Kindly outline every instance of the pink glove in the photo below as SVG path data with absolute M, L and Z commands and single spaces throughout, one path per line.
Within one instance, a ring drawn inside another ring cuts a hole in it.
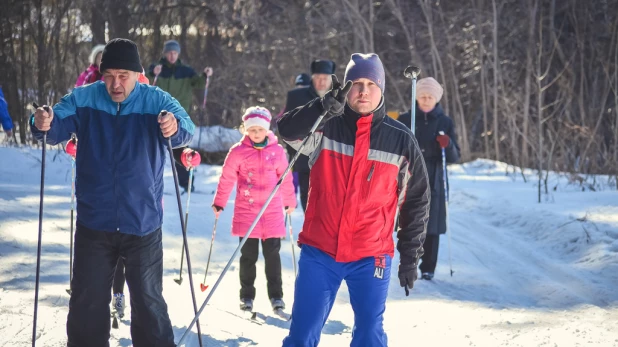
M 77 140 L 74 138 L 67 142 L 65 150 L 67 154 L 68 154 L 73 158 L 77 157 L 76 156 L 77 146 Z
M 181 161 L 182 164 L 188 169 L 199 166 L 201 162 L 201 158 L 200 154 L 196 151 L 189 148 L 185 148 L 187 149 L 184 149 L 180 157 Z

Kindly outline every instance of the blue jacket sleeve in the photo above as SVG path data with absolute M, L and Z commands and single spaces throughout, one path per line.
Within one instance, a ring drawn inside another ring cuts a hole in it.
M 70 139 L 72 133 L 77 133 L 79 125 L 79 120 L 76 113 L 76 106 L 73 93 L 71 93 L 66 95 L 53 107 L 54 117 L 51 123 L 50 130 L 47 131 L 47 144 L 54 145 Z M 36 128 L 34 124 L 34 115 L 31 115 L 30 121 L 30 125 L 33 136 L 40 141 L 43 137 L 43 132 Z
M 13 129 L 13 124 L 10 115 L 9 115 L 7 102 L 5 100 L 2 96 L 1 91 L 0 92 L 0 121 L 2 125 L 2 128 L 6 131 Z
M 165 92 L 163 95 L 161 102 L 161 109 L 173 113 L 178 123 L 178 129 L 176 133 L 171 136 L 172 147 L 175 148 L 187 146 L 191 143 L 195 129 L 195 126 L 190 117 L 184 109 L 175 98 L 172 97 L 169 93 Z M 159 136 L 163 137 L 161 132 Z

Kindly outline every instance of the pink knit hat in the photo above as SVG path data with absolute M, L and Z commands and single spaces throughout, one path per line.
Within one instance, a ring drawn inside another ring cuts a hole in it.
M 254 126 L 259 126 L 269 131 L 272 117 L 268 109 L 258 106 L 253 107 L 249 107 L 245 112 L 242 118 L 244 126 L 244 130 Z
M 431 77 L 426 77 L 418 80 L 416 87 L 416 91 L 417 95 L 425 93 L 432 95 L 436 99 L 436 103 L 440 101 L 443 95 L 443 89 L 439 83 L 435 79 Z

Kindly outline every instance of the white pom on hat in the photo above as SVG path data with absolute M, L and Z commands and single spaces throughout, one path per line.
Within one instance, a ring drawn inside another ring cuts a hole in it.
M 259 126 L 269 131 L 272 117 L 268 109 L 258 106 L 254 106 L 248 108 L 245 112 L 242 118 L 245 131 L 251 127 L 255 126 Z

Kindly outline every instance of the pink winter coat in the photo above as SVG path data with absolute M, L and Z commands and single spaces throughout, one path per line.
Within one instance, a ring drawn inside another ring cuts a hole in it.
M 75 84 L 76 87 L 81 86 L 87 84 L 93 83 L 97 81 L 102 79 L 102 75 L 99 71 L 98 66 L 91 64 L 85 71 L 80 74 Z
M 214 199 L 213 205 L 225 207 L 233 188 L 237 183 L 237 191 L 232 222 L 232 234 L 242 238 L 248 230 L 281 176 L 287 167 L 288 163 L 284 148 L 278 144 L 277 137 L 269 130 L 267 147 L 260 149 L 254 148 L 250 139 L 245 135 L 240 141 L 231 148 L 225 160 L 222 172 Z M 296 198 L 291 174 L 288 174 L 253 231 L 249 237 L 264 239 L 286 236 L 284 220 L 284 206 L 296 207 Z

